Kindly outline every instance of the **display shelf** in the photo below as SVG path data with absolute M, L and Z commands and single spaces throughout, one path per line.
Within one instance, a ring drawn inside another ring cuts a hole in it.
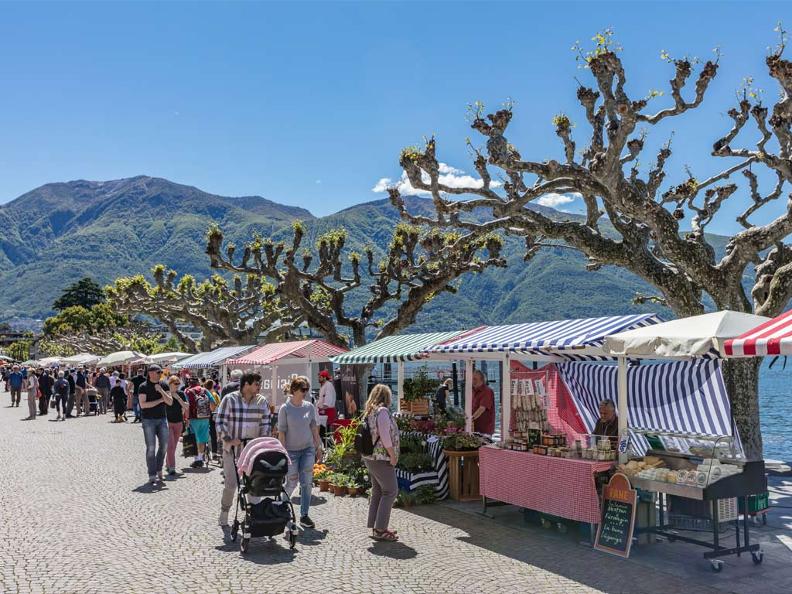
M 704 500 L 704 489 L 695 486 L 685 485 L 635 477 L 630 479 L 632 486 L 644 490 L 679 496 L 699 500 Z

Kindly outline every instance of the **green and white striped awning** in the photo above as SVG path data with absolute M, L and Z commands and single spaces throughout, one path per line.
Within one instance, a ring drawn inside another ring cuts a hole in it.
M 449 332 L 399 335 L 383 338 L 332 358 L 334 364 L 361 364 L 408 361 L 421 359 L 427 356 L 422 352 L 431 347 L 459 336 L 464 333 L 461 331 Z

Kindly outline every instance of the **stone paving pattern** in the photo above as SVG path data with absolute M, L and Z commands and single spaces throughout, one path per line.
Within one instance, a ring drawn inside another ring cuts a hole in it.
M 401 543 L 374 543 L 364 531 L 366 500 L 326 497 L 316 491 L 312 514 L 318 529 L 302 533 L 296 552 L 290 552 L 284 541 L 251 540 L 251 552 L 243 558 L 237 545 L 225 546 L 216 523 L 221 491 L 220 469 L 192 471 L 154 491 L 146 485 L 143 438 L 139 425 L 111 425 L 109 415 L 53 422 L 54 415 L 21 422 L 27 411 L 24 401 L 19 408 L 8 408 L 8 394 L 0 392 L 0 432 L 5 438 L 0 451 L 0 593 L 218 593 L 343 592 L 348 594 L 431 593 L 532 593 L 623 592 L 628 593 L 715 592 L 703 586 L 687 587 L 684 579 L 603 554 L 571 542 L 530 533 L 440 505 L 393 511 L 392 526 L 399 530 Z

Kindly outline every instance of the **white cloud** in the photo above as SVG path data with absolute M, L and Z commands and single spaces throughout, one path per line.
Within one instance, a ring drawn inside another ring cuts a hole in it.
M 452 188 L 479 188 L 483 186 L 482 180 L 466 174 L 463 170 L 458 169 L 443 163 L 438 163 L 438 169 L 440 174 L 438 180 L 440 184 Z M 378 193 L 385 192 L 389 187 L 396 186 L 402 195 L 430 195 L 428 191 L 414 188 L 410 182 L 405 172 L 402 172 L 400 179 L 396 183 L 390 178 L 381 178 L 372 189 L 373 192 Z M 502 186 L 501 182 L 495 181 L 491 181 L 491 187 L 496 188 Z M 422 172 L 422 179 L 428 184 L 430 180 L 428 174 Z
M 582 197 L 579 193 L 561 194 L 552 192 L 544 195 L 535 201 L 536 204 L 547 207 L 558 209 L 567 212 L 560 207 L 564 205 L 569 204 Z

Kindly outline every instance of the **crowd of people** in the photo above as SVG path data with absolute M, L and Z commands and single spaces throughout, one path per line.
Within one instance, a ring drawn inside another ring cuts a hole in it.
M 27 394 L 28 420 L 48 415 L 54 408 L 57 421 L 93 414 L 102 416 L 112 409 L 115 423 L 127 423 L 127 410 L 132 410 L 134 423 L 140 423 L 143 431 L 148 482 L 152 487 L 179 474 L 176 467 L 176 449 L 184 434 L 192 435 L 197 446 L 192 468 L 201 468 L 215 460 L 222 465 L 224 481 L 219 521 L 226 542 L 232 540 L 229 515 L 238 486 L 235 461 L 248 441 L 259 437 L 276 436 L 288 453 L 290 463 L 286 480 L 286 492 L 289 497 L 300 487 L 300 524 L 307 528 L 315 527 L 310 511 L 314 464 L 324 456 L 319 426 L 335 419 L 336 397 L 329 372 L 320 372 L 320 391 L 315 405 L 310 399 L 310 379 L 304 376 L 293 376 L 286 389 L 287 399 L 277 411 L 277 421 L 273 423 L 273 410 L 261 392 L 262 378 L 258 373 L 233 370 L 225 386 L 216 378 L 203 379 L 165 374 L 157 364 L 141 369 L 130 379 L 121 371 L 102 368 L 92 371 L 82 367 L 70 369 L 42 369 L 15 365 L 2 368 L 2 379 L 11 397 L 11 406 L 19 407 L 23 391 Z M 368 523 L 372 538 L 389 541 L 398 540 L 397 532 L 389 527 L 390 513 L 398 492 L 395 467 L 399 457 L 399 432 L 390 410 L 392 395 L 387 385 L 377 385 L 371 392 L 362 415 L 372 434 L 373 452 L 362 457 L 372 482 Z

